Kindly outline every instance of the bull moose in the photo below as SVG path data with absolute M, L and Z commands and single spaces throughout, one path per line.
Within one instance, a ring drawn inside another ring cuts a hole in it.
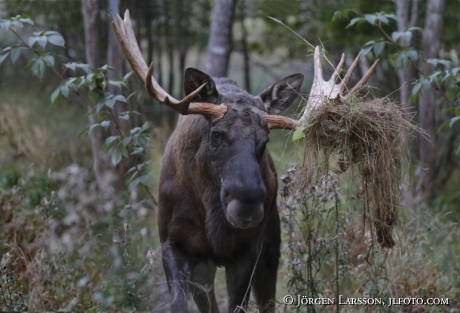
M 135 38 L 128 11 L 123 20 L 119 17 L 113 19 L 114 30 L 130 65 L 145 85 L 147 91 L 152 97 L 177 111 L 181 114 L 176 127 L 168 142 L 162 162 L 160 175 L 158 224 L 162 251 L 162 260 L 171 298 L 171 312 L 188 312 L 187 293 L 192 292 L 193 298 L 201 312 L 218 312 L 213 285 L 217 265 L 225 267 L 228 298 L 228 313 L 246 308 L 251 288 L 260 312 L 273 312 L 275 308 L 275 296 L 277 275 L 280 253 L 280 221 L 276 203 L 277 187 L 277 176 L 274 164 L 266 146 L 271 129 L 294 129 L 302 124 L 309 112 L 319 104 L 324 97 L 344 97 L 346 83 L 358 62 L 358 57 L 340 83 L 334 84 L 344 60 L 343 56 L 337 68 L 329 81 L 323 81 L 319 49 L 315 51 L 315 76 L 311 93 L 321 97 L 310 97 L 303 114 L 299 120 L 277 115 L 286 109 L 297 97 L 304 78 L 304 74 L 294 74 L 279 80 L 256 96 L 251 95 L 239 88 L 234 81 L 226 78 L 213 78 L 196 69 L 189 68 L 185 71 L 184 86 L 186 97 L 182 100 L 176 100 L 160 87 L 152 76 L 153 66 L 147 67 Z M 365 84 L 375 68 L 375 63 L 355 88 Z

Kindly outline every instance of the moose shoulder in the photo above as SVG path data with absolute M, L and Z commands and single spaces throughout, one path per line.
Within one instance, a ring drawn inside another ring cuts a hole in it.
M 358 56 L 340 82 L 335 84 L 344 61 L 344 54 L 328 82 L 323 79 L 319 46 L 314 51 L 314 78 L 311 92 L 303 114 L 299 120 L 277 115 L 284 110 L 296 99 L 304 78 L 302 74 L 291 75 L 275 83 L 257 96 L 253 96 L 242 90 L 231 80 L 223 78 L 214 79 L 199 70 L 188 68 L 185 73 L 184 86 L 186 97 L 180 101 L 174 98 L 161 88 L 152 76 L 153 68 L 146 65 L 135 38 L 128 11 L 123 21 L 119 16 L 113 20 L 114 30 L 129 63 L 143 83 L 151 96 L 180 113 L 179 122 L 167 145 L 161 166 L 158 223 L 162 248 L 162 258 L 171 298 L 171 312 L 188 312 L 187 298 L 190 291 L 201 312 L 218 312 L 213 285 L 216 265 L 224 266 L 226 270 L 228 301 L 228 312 L 246 308 L 251 288 L 260 312 L 273 312 L 276 287 L 276 277 L 280 253 L 280 223 L 276 205 L 277 179 L 275 168 L 266 145 L 268 141 L 270 129 L 294 129 L 303 124 L 310 112 L 327 99 L 346 99 L 365 84 L 377 65 L 377 61 L 349 93 L 345 94 L 347 83 L 359 60 Z

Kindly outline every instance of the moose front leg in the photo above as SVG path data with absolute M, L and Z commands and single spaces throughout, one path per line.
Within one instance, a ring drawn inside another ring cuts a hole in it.
M 171 299 L 170 308 L 170 312 L 179 313 L 184 313 L 189 312 L 188 309 L 187 299 L 189 292 L 189 287 L 190 275 L 192 267 L 185 255 L 168 240 L 162 244 L 162 262 L 168 284 Z
M 228 313 L 239 312 L 245 312 L 248 303 L 250 292 L 251 276 L 256 265 L 257 255 L 250 251 L 246 256 L 241 257 L 232 262 L 225 265 L 227 286 L 228 302 Z M 240 306 L 243 310 L 237 310 Z

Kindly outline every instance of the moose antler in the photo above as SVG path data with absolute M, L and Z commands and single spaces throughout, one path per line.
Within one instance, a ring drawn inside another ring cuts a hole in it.
M 123 20 L 118 14 L 116 19 L 112 14 L 112 23 L 117 38 L 124 52 L 129 63 L 135 72 L 144 84 L 150 96 L 162 103 L 172 108 L 181 114 L 199 114 L 218 119 L 224 116 L 227 111 L 227 106 L 223 104 L 219 105 L 209 103 L 195 102 L 191 102 L 200 91 L 204 88 L 205 83 L 180 101 L 174 98 L 159 85 L 153 76 L 153 64 L 148 68 L 139 48 L 132 26 L 128 9 L 126 11 Z M 359 61 L 359 55 L 354 61 L 344 77 L 339 84 L 335 83 L 341 68 L 344 62 L 344 54 L 331 77 L 328 81 L 324 81 L 321 63 L 319 47 L 316 47 L 314 57 L 314 79 L 309 98 L 301 118 L 297 120 L 282 116 L 263 113 L 269 129 L 294 129 L 300 126 L 307 118 L 311 111 L 328 99 L 334 99 L 345 101 L 354 93 L 365 85 L 367 81 L 373 73 L 379 61 L 377 60 L 359 82 L 345 95 L 346 85 Z
M 287 117 L 265 114 L 265 119 L 270 129 L 294 129 L 302 125 L 308 117 L 310 113 L 318 106 L 323 103 L 328 99 L 336 99 L 342 101 L 348 100 L 351 95 L 363 87 L 373 73 L 379 61 L 378 59 L 370 68 L 362 78 L 348 93 L 344 95 L 348 81 L 357 65 L 360 59 L 360 55 L 357 56 L 340 83 L 336 84 L 336 80 L 344 62 L 344 54 L 342 54 L 341 60 L 328 81 L 324 81 L 321 63 L 320 52 L 318 45 L 315 49 L 314 58 L 314 78 L 309 97 L 302 116 L 298 121 Z
M 224 105 L 219 105 L 208 103 L 190 103 L 200 91 L 204 88 L 205 83 L 180 101 L 174 98 L 159 85 L 153 76 L 153 64 L 148 68 L 143 57 L 134 34 L 128 9 L 126 11 L 123 20 L 118 14 L 116 19 L 112 14 L 112 24 L 117 38 L 124 52 L 129 63 L 134 71 L 144 84 L 149 95 L 160 102 L 172 108 L 181 114 L 200 114 L 216 118 L 222 117 L 226 112 L 228 108 Z

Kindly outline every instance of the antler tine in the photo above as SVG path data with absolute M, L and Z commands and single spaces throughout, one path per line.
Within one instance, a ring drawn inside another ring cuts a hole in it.
M 350 91 L 347 95 L 344 96 L 344 100 L 345 100 L 349 99 L 350 95 L 351 95 L 356 92 L 360 89 L 366 84 L 368 80 L 372 75 L 379 62 L 379 60 L 376 60 L 374 63 L 362 78 Z
M 342 80 L 343 85 L 341 87 L 341 94 L 343 94 L 343 90 L 344 91 L 349 80 L 353 72 L 357 66 L 359 62 L 361 55 L 362 54 L 358 54 L 358 55 L 353 62 Z
M 179 101 L 173 98 L 177 102 L 175 103 L 171 102 L 169 98 L 169 94 L 165 96 L 166 95 L 158 93 L 158 88 L 153 87 L 157 84 L 153 76 L 153 63 L 148 69 L 145 82 L 145 87 L 149 95 L 168 106 L 173 108 L 181 114 L 187 114 L 189 110 L 189 104 L 199 93 L 207 84 L 203 84 L 194 91 L 184 98 L 183 100 Z
M 335 82 L 338 75 L 339 74 L 344 62 L 345 56 L 345 55 L 343 52 L 340 60 L 339 63 L 335 69 L 329 80 L 330 81 Z M 346 82 L 345 83 L 346 85 Z
M 319 47 L 316 47 L 314 57 L 314 79 L 308 100 L 303 113 L 299 120 L 295 120 L 287 117 L 264 114 L 267 123 L 270 129 L 284 128 L 285 129 L 294 129 L 302 125 L 308 117 L 311 111 L 312 111 L 318 106 L 322 104 L 328 99 L 336 99 L 340 101 L 346 101 L 351 95 L 355 93 L 365 85 L 377 66 L 378 59 L 370 68 L 359 82 L 344 96 L 343 93 L 350 78 L 360 59 L 360 55 L 356 58 L 348 70 L 343 79 L 339 84 L 334 84 L 344 62 L 344 54 L 342 54 L 341 60 L 328 81 L 324 81 Z
M 136 39 L 128 10 L 126 10 L 123 21 L 118 14 L 116 19 L 112 14 L 112 23 L 117 38 L 120 43 L 128 61 L 135 72 L 144 84 L 149 95 L 155 99 L 176 110 L 181 114 L 201 114 L 216 117 L 221 117 L 226 112 L 226 108 L 212 104 L 200 103 L 195 104 L 192 109 L 190 104 L 197 94 L 204 88 L 205 83 L 180 101 L 174 98 L 159 85 L 153 76 L 153 64 L 148 67 L 143 57 Z
M 117 38 L 125 54 L 127 59 L 131 66 L 134 71 L 142 81 L 145 84 L 145 76 L 147 72 L 147 66 L 141 54 L 139 47 L 134 38 L 134 44 L 131 39 L 130 35 L 132 35 L 132 27 L 128 9 L 125 13 L 124 20 L 122 20 L 118 14 L 116 20 L 112 13 L 112 24 Z M 128 33 L 129 29 L 131 30 L 131 33 Z
M 314 58 L 314 81 L 324 81 L 322 68 L 321 61 L 319 46 L 318 45 L 315 49 Z

